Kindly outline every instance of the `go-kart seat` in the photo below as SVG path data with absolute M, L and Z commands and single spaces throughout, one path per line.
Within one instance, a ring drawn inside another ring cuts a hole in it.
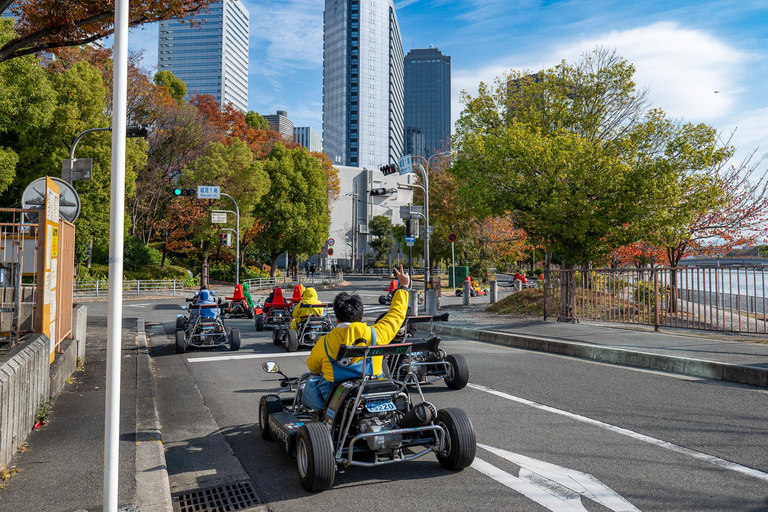
M 301 291 L 302 286 L 297 284 L 294 288 L 293 294 L 291 299 L 291 303 L 295 305 L 300 303 L 302 299 L 302 289 Z
M 225 297 L 225 300 L 229 300 L 239 302 L 245 302 L 246 299 L 243 293 L 243 288 L 241 284 L 237 284 L 235 287 L 235 291 L 233 296 L 231 297 Z
M 265 308 L 269 308 L 270 310 L 279 309 L 283 309 L 287 307 L 287 304 L 284 298 L 281 287 L 275 287 L 274 293 L 272 302 L 263 304 Z

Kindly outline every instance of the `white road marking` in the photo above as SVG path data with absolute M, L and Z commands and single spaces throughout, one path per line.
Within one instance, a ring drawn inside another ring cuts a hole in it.
M 721 468 L 730 470 L 768 482 L 768 474 L 758 470 L 725 460 L 718 457 L 687 448 L 630 430 L 583 416 L 558 409 L 479 385 L 470 383 L 468 387 L 489 393 L 521 404 L 530 406 L 541 410 L 560 415 L 585 423 L 611 431 L 618 434 L 622 435 L 663 448 L 709 463 Z
M 151 304 L 144 304 L 126 304 L 125 307 L 134 307 L 143 308 Z
M 637 508 L 599 480 L 591 475 L 525 456 L 478 443 L 477 446 L 511 462 L 521 467 L 519 474 L 521 480 L 526 481 L 532 485 L 549 491 L 567 501 L 575 500 L 574 504 L 576 510 L 585 510 L 578 496 L 582 496 L 599 504 L 606 508 L 615 512 L 641 512 Z
M 304 356 L 308 357 L 310 352 L 306 352 L 281 353 L 273 354 L 248 354 L 225 356 L 214 356 L 191 358 L 187 358 L 187 362 L 193 363 L 200 362 L 224 361 L 246 359 L 268 359 L 286 357 Z

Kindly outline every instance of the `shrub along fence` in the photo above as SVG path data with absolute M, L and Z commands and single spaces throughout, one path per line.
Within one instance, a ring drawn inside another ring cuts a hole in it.
M 140 296 L 173 296 L 182 295 L 199 289 L 199 285 L 195 285 L 191 280 L 123 280 L 123 297 Z M 74 297 L 77 299 L 96 298 L 106 298 L 108 289 L 108 280 L 98 280 L 88 280 L 76 282 L 74 288 Z
M 768 334 L 768 266 L 724 266 L 718 267 L 673 267 L 572 270 L 555 270 L 545 273 L 545 317 L 555 315 L 562 320 L 586 320 L 654 326 L 658 330 L 661 326 L 727 332 Z

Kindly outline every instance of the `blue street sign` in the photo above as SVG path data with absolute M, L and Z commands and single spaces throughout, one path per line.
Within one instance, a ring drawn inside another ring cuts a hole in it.
M 197 199 L 220 199 L 220 186 L 197 186 Z
M 398 165 L 401 175 L 409 174 L 414 172 L 412 165 L 412 159 L 411 155 L 405 155 L 399 159 Z
M 405 237 L 406 243 L 415 243 L 416 239 L 416 237 L 414 236 L 407 236 Z

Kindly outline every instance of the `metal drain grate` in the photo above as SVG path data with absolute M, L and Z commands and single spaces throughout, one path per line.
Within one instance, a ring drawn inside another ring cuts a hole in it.
M 237 483 L 182 493 L 173 497 L 174 512 L 226 512 L 244 510 L 264 503 L 263 502 L 250 481 Z

